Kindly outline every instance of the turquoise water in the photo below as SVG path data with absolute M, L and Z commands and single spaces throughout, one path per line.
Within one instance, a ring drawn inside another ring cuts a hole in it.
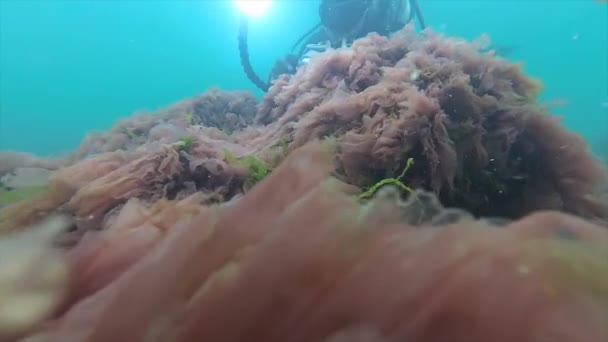
M 250 89 L 261 95 L 247 79 L 240 66 L 236 39 L 239 15 L 231 0 L 184 1 L 127 1 L 0 0 L 0 150 L 10 149 L 49 155 L 74 149 L 89 130 L 108 128 L 118 119 L 143 109 L 153 110 L 216 86 L 226 89 Z M 496 45 L 512 48 L 511 59 L 524 62 L 526 71 L 532 76 L 540 78 L 546 87 L 542 99 L 566 105 L 555 109 L 553 113 L 564 116 L 567 125 L 585 136 L 598 152 L 608 155 L 608 18 L 608 5 L 591 0 L 555 0 L 517 1 L 495 0 L 460 1 L 419 0 L 427 23 L 439 31 L 472 39 L 485 32 L 489 34 Z M 317 0 L 275 1 L 268 15 L 250 23 L 250 53 L 254 68 L 265 79 L 275 60 L 285 54 L 299 36 L 317 22 Z

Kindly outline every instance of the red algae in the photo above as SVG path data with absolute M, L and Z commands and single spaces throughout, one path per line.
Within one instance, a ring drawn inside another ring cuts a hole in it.
M 413 203 L 425 197 L 412 198 L 410 202 L 395 202 L 395 196 L 386 191 L 365 205 L 343 192 L 339 182 L 328 178 L 330 154 L 318 143 L 294 151 L 271 175 L 232 206 L 201 207 L 196 214 L 170 228 L 164 237 L 113 281 L 74 304 L 31 337 L 51 341 L 323 341 L 345 336 L 370 336 L 380 341 L 535 341 L 546 339 L 561 341 L 600 341 L 608 338 L 608 264 L 608 230 L 577 218 L 554 212 L 539 213 L 501 227 L 472 219 L 464 213 L 448 225 L 404 224 L 402 213 L 416 209 Z M 132 234 L 123 236 L 121 244 L 108 244 L 100 252 L 120 259 L 120 245 L 142 237 Z M 96 260 L 98 276 L 116 266 L 107 258 Z M 84 277 L 86 273 L 74 269 L 74 278 Z M 99 234 L 112 236 L 114 227 Z M 141 224 L 139 230 L 156 229 Z

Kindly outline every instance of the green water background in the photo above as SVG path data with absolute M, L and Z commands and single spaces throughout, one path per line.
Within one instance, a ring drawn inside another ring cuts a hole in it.
M 226 90 L 249 89 L 261 95 L 244 75 L 239 61 L 236 38 L 239 14 L 231 0 L 176 1 L 92 0 L 0 0 L 0 150 L 20 150 L 45 155 L 57 154 L 74 149 L 89 130 L 109 128 L 118 119 L 143 109 L 154 110 L 216 86 Z M 462 1 L 419 0 L 428 24 L 439 31 L 472 39 L 487 32 L 495 44 L 512 48 L 510 59 L 524 62 L 526 73 L 542 80 L 545 86 L 542 99 L 567 105 L 551 110 L 557 115 L 563 116 L 567 125 L 586 137 L 597 153 L 608 156 L 608 5 L 591 0 L 556 0 L 516 1 L 494 0 Z M 299 36 L 318 21 L 317 11 L 318 1 L 298 0 L 275 1 L 268 15 L 250 23 L 250 52 L 253 66 L 264 79 L 276 59 L 284 55 Z

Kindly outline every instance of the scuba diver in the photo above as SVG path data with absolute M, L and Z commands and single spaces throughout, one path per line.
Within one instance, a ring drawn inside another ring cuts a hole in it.
M 294 74 L 298 67 L 306 63 L 312 55 L 323 52 L 330 48 L 349 47 L 354 40 L 361 38 L 372 32 L 387 36 L 401 29 L 409 22 L 417 18 L 422 29 L 426 26 L 417 0 L 321 0 L 319 11 L 320 22 L 303 35 L 292 47 L 291 53 L 275 63 L 267 82 L 263 81 L 252 69 L 249 59 L 247 40 L 247 20 L 243 18 L 240 26 L 238 39 L 241 63 L 248 78 L 264 92 L 268 90 L 272 80 L 282 74 Z

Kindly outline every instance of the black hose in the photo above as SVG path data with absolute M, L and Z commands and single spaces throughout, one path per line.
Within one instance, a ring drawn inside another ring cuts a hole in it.
M 241 64 L 249 80 L 253 82 L 260 89 L 265 92 L 269 89 L 269 85 L 266 83 L 256 74 L 251 65 L 248 50 L 248 43 L 247 39 L 248 31 L 248 22 L 246 17 L 242 17 L 240 22 L 238 38 L 240 59 Z

